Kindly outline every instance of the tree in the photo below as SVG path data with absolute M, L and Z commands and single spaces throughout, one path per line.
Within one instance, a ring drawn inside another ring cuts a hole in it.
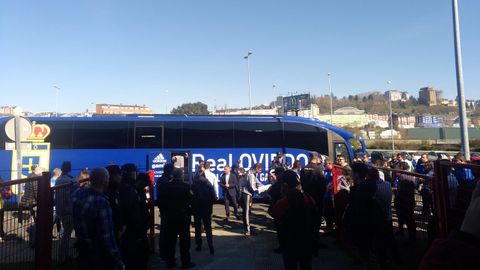
M 173 114 L 177 114 L 196 115 L 202 115 L 209 114 L 208 107 L 207 105 L 201 102 L 196 102 L 194 103 L 185 103 L 171 110 L 172 115 Z

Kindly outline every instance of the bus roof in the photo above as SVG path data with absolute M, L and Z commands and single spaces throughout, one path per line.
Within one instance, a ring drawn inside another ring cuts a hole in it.
M 319 127 L 329 130 L 337 134 L 346 140 L 352 138 L 356 138 L 354 134 L 325 122 L 312 118 L 308 118 L 284 115 L 178 115 L 167 114 L 163 115 L 96 115 L 89 117 L 25 117 L 32 121 L 93 121 L 263 121 L 268 122 L 277 121 L 302 123 Z M 10 119 L 12 117 L 0 117 L 0 124 Z

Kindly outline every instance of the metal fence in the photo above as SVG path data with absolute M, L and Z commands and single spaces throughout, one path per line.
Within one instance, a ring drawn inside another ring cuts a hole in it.
M 31 269 L 35 267 L 37 269 L 46 269 L 42 257 L 44 254 L 44 248 L 48 248 L 48 244 L 45 244 L 46 240 L 46 236 L 41 233 L 45 228 L 47 224 L 43 223 L 45 212 L 45 208 L 38 203 L 48 194 L 49 182 L 49 173 L 44 173 L 42 176 L 0 183 L 0 189 L 2 194 L 0 200 L 0 217 L 1 225 L 5 234 L 0 243 L 0 269 Z
M 46 172 L 42 176 L 4 182 L 0 184 L 1 195 L 0 202 L 0 223 L 5 231 L 5 235 L 0 242 L 0 269 L 51 269 L 65 262 L 73 262 L 77 255 L 75 247 L 75 232 L 73 228 L 73 217 L 63 212 L 59 213 L 59 207 L 55 203 L 63 203 L 70 201 L 76 186 L 87 184 L 89 179 L 67 183 L 50 187 L 50 173 Z M 149 232 L 150 240 L 150 249 L 154 253 L 154 231 L 153 180 L 149 190 L 149 198 L 151 221 Z

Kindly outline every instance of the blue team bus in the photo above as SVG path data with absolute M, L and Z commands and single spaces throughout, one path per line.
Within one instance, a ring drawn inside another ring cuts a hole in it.
M 28 140 L 26 150 L 22 150 L 22 174 L 27 177 L 31 165 L 39 165 L 49 171 L 60 166 L 63 161 L 72 161 L 74 177 L 82 168 L 90 168 L 112 164 L 135 163 L 142 171 L 152 169 L 156 171 L 156 177 L 162 173 L 163 165 L 174 157 L 179 165 L 185 169 L 185 178 L 190 180 L 200 160 L 210 161 L 214 173 L 221 174 L 225 165 L 234 165 L 239 159 L 244 168 L 248 169 L 258 162 L 263 163 L 264 169 L 259 180 L 267 181 L 269 167 L 277 152 L 285 153 L 287 163 L 291 164 L 298 159 L 305 165 L 308 160 L 308 151 L 316 151 L 323 155 L 333 157 L 342 153 L 348 160 L 352 160 L 356 151 L 366 152 L 365 143 L 360 137 L 324 122 L 312 119 L 289 116 L 199 116 L 163 115 L 141 116 L 132 116 L 57 117 L 26 117 L 32 124 L 32 133 Z M 9 118 L 0 118 L 0 173 L 4 179 L 16 179 L 16 161 L 15 153 L 12 149 L 13 142 L 5 135 L 3 126 Z

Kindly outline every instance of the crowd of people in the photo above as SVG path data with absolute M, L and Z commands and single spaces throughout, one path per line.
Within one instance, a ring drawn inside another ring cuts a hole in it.
M 285 269 L 312 269 L 312 260 L 325 245 L 322 236 L 335 236 L 356 262 L 371 268 L 388 269 L 395 265 L 402 265 L 402 260 L 397 245 L 397 237 L 402 236 L 406 224 L 408 235 L 408 245 L 415 246 L 417 232 L 414 211 L 416 207 L 415 194 L 420 193 L 422 201 L 422 216 L 431 218 L 433 201 L 430 179 L 398 171 L 413 172 L 431 177 L 434 172 L 432 162 L 425 153 L 416 161 L 401 153 L 387 160 L 381 153 L 357 156 L 350 165 L 342 154 L 333 160 L 311 151 L 308 163 L 303 167 L 300 161 L 293 162 L 292 166 L 286 163 L 284 154 L 279 152 L 270 165 L 268 184 L 262 183 L 259 178 L 264 166 L 259 162 L 247 170 L 239 162 L 231 167 L 226 165 L 220 177 L 212 173 L 210 162 L 200 161 L 191 182 L 185 181 L 184 170 L 175 166 L 173 162 L 165 164 L 162 175 L 155 184 L 157 201 L 150 197 L 151 178 L 145 173 L 140 173 L 135 164 L 109 165 L 105 168 L 83 169 L 77 177 L 71 176 L 72 164 L 66 160 L 60 168 L 54 169 L 51 184 L 54 188 L 54 221 L 59 237 L 59 266 L 67 266 L 71 259 L 69 249 L 72 232 L 75 231 L 79 265 L 81 269 L 147 269 L 149 252 L 147 231 L 151 224 L 151 204 L 155 203 L 160 213 L 159 253 L 169 269 L 176 266 L 175 251 L 178 238 L 180 250 L 180 261 L 182 269 L 195 267 L 190 255 L 190 228 L 193 220 L 195 250 L 202 251 L 202 232 L 206 233 L 206 241 L 210 255 L 215 255 L 212 231 L 212 216 L 214 203 L 219 200 L 221 190 L 225 209 L 225 222 L 231 222 L 231 207 L 234 218 L 242 221 L 245 236 L 254 234 L 250 221 L 253 199 L 257 194 L 269 200 L 268 214 L 273 217 L 279 246 L 273 251 L 282 255 Z M 467 224 L 461 224 L 461 237 L 470 236 L 475 240 L 480 230 L 471 223 L 478 220 L 478 205 L 471 210 L 474 199 L 479 200 L 477 183 L 480 176 L 479 171 L 455 167 L 448 171 L 449 202 L 451 207 L 467 207 L 471 200 Z M 28 209 L 35 218 L 33 198 L 27 194 L 29 189 L 33 195 L 36 187 L 25 187 L 25 195 L 20 203 L 21 211 Z M 449 161 L 457 163 L 466 163 L 465 157 L 459 153 Z M 434 262 L 436 254 L 433 250 L 423 265 Z M 393 209 L 398 217 L 398 228 L 394 231 L 393 220 Z M 32 177 L 41 174 L 38 168 L 32 168 Z

